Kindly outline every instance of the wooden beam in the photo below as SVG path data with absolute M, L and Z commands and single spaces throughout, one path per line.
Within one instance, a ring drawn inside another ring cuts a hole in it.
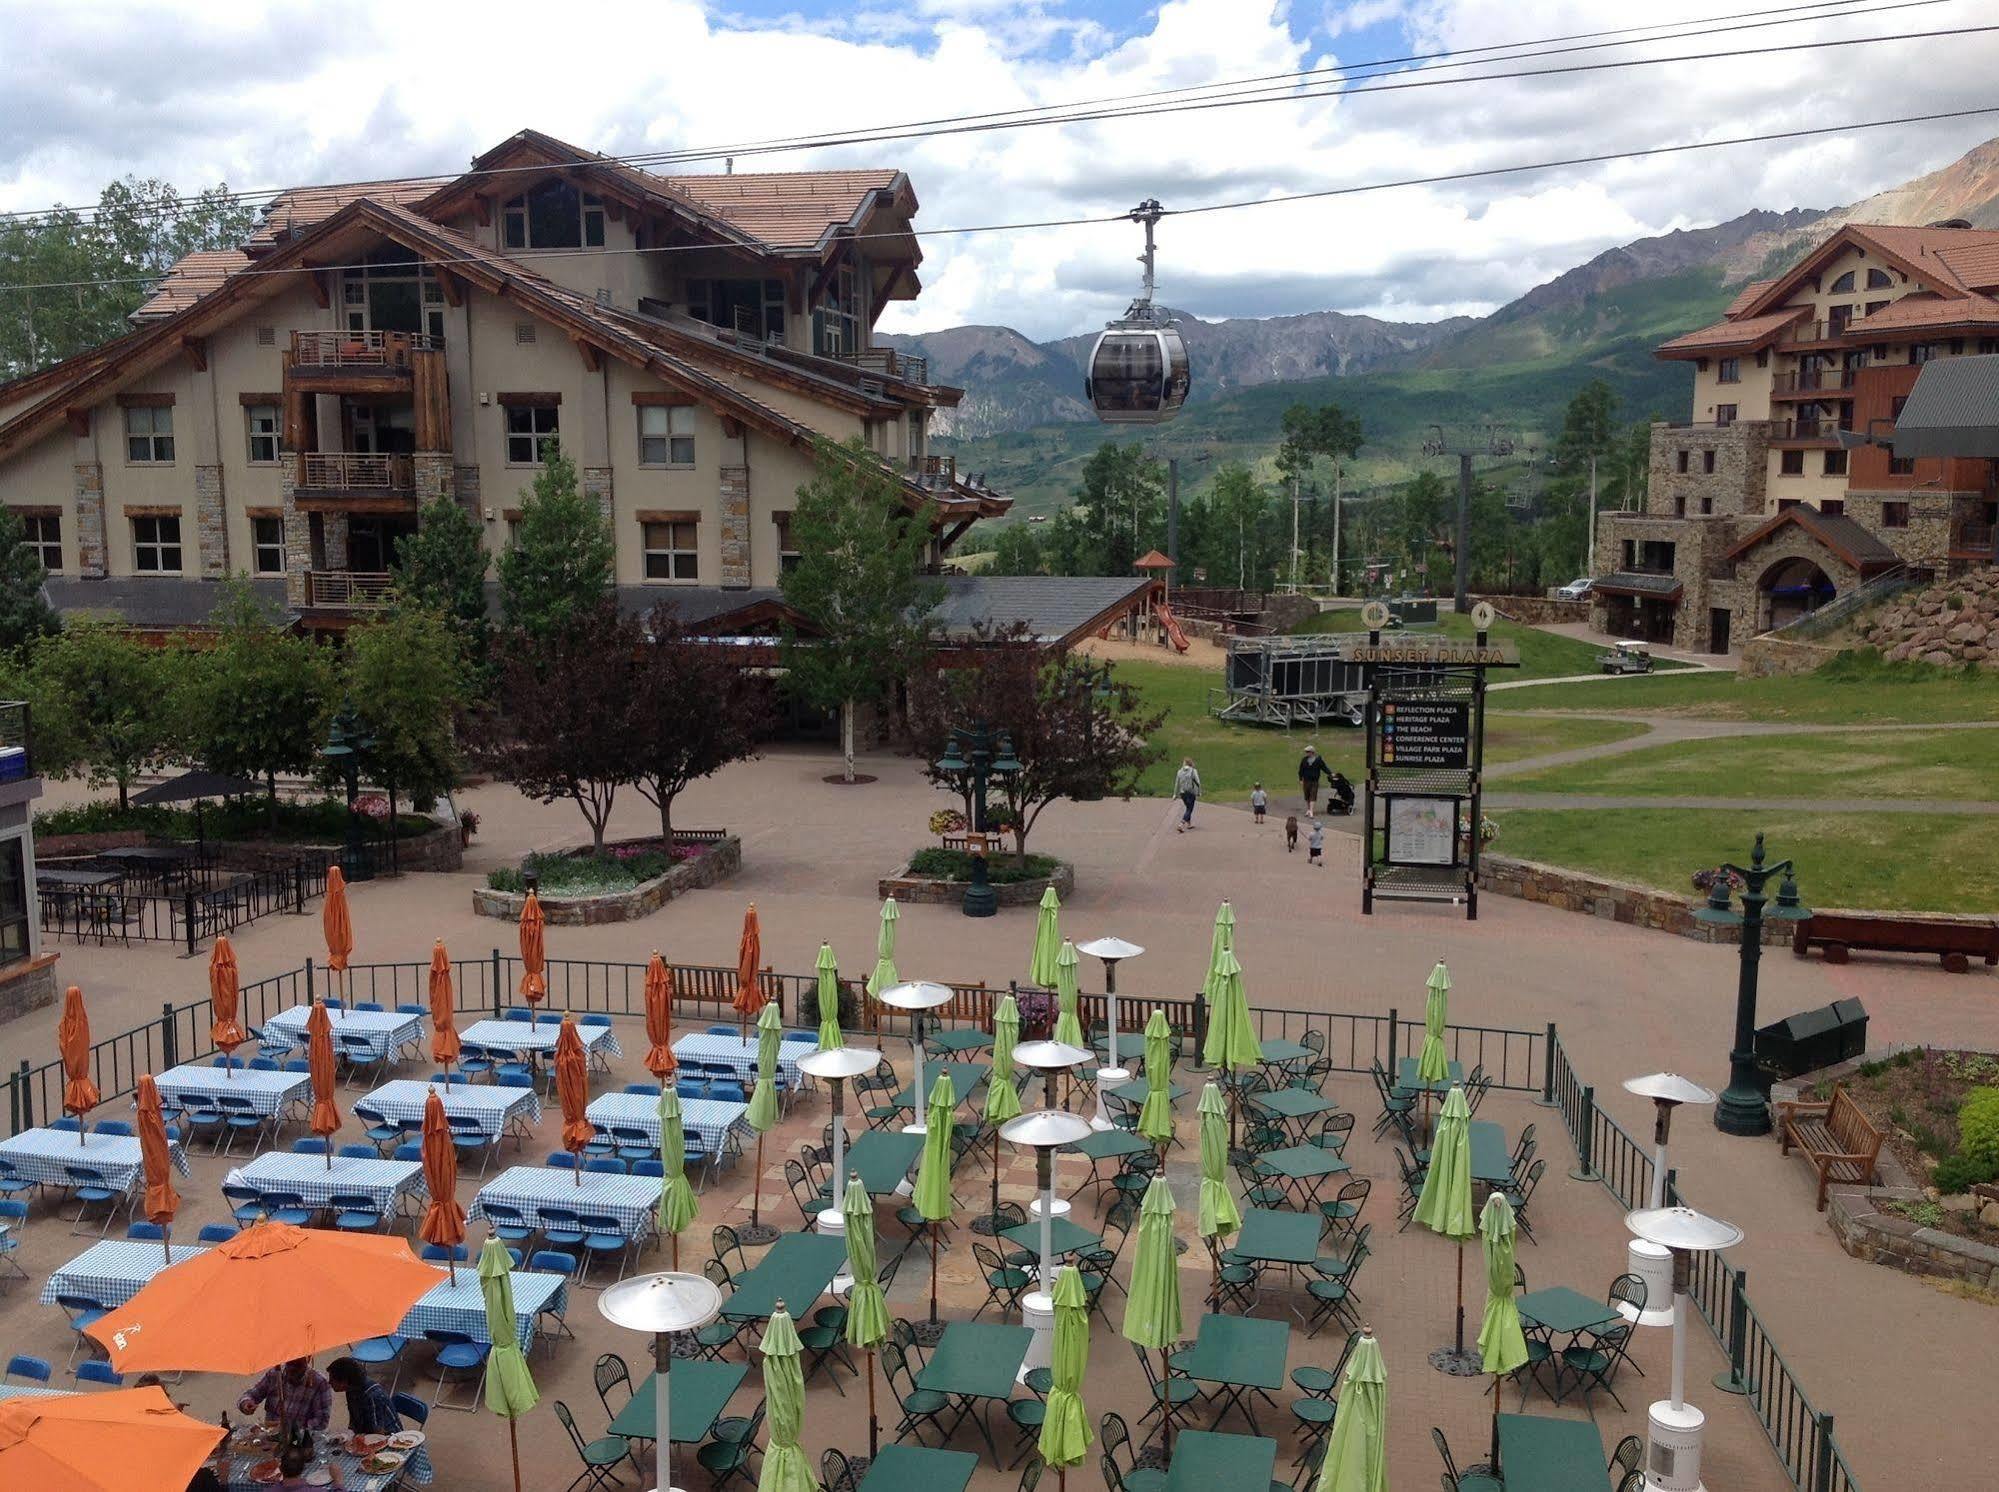
M 579 353 L 587 371 L 594 374 L 601 370 L 601 359 L 599 349 L 592 343 L 583 337 L 572 333 L 571 338 Z
M 206 340 L 202 337 L 189 335 L 181 335 L 180 345 L 196 372 L 207 372 Z
M 465 282 L 457 275 L 445 270 L 439 269 L 435 273 L 448 306 L 455 308 L 463 306 L 465 298 Z
M 744 429 L 743 422 L 737 417 L 730 415 L 721 415 L 720 420 L 720 425 L 725 436 L 730 439 L 739 439 L 743 435 Z
M 874 298 L 876 306 L 895 299 L 895 293 L 910 270 L 910 266 L 905 262 L 899 262 L 892 267 L 892 271 L 879 293 Z
M 88 408 L 71 407 L 65 411 L 70 431 L 76 438 L 85 438 L 90 434 L 91 412 Z
M 486 194 L 476 194 L 471 198 L 477 224 L 482 227 L 491 226 L 493 200 L 491 196 Z
M 316 305 L 322 309 L 329 308 L 331 303 L 330 290 L 325 273 L 315 268 L 307 271 L 306 278 L 311 288 Z

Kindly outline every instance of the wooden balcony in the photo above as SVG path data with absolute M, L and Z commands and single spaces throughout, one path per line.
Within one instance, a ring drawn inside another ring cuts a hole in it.
M 299 455 L 294 484 L 297 507 L 307 511 L 362 513 L 407 513 L 415 511 L 415 484 L 412 458 L 406 455 L 334 452 L 307 452 Z
M 287 387 L 303 393 L 387 395 L 410 394 L 422 363 L 442 360 L 442 341 L 426 335 L 402 332 L 293 330 L 284 368 Z
M 1964 519 L 1954 524 L 1951 534 L 1949 557 L 1954 560 L 1973 560 L 1985 563 L 1999 563 L 1999 525 L 1980 520 Z
M 1778 335 L 1776 344 L 1786 347 L 1796 347 L 1820 345 L 1829 346 L 1844 345 L 1848 327 L 1852 324 L 1850 320 L 1802 320 L 1789 324 Z
M 1850 418 L 1826 416 L 1817 418 L 1801 418 L 1779 419 L 1769 422 L 1769 438 L 1772 445 L 1799 447 L 1830 448 L 1837 446 L 1839 431 L 1852 429 Z
M 387 573 L 357 572 L 341 570 L 308 570 L 305 575 L 305 607 L 352 611 L 378 610 L 388 604 L 393 578 Z
M 1854 387 L 1856 370 L 1843 368 L 1801 370 L 1777 374 L 1773 380 L 1771 395 L 1773 399 L 1814 399 L 1827 394 L 1849 393 Z

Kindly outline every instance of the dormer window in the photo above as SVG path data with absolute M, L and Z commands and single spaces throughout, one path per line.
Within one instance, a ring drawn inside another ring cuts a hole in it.
M 838 356 L 861 351 L 861 317 L 859 277 L 852 260 L 848 260 L 839 267 L 829 282 L 819 306 L 813 311 L 813 351 L 821 355 Z
M 600 247 L 605 244 L 605 209 L 601 198 L 579 191 L 567 181 L 552 179 L 505 203 L 502 213 L 504 247 L 511 249 L 534 249 Z
M 1855 288 L 1856 275 L 1854 271 L 1849 271 L 1835 279 L 1828 293 L 1837 294 L 1851 293 Z
M 1867 273 L 1866 284 L 1867 289 L 1889 288 L 1892 284 L 1891 277 L 1887 272 L 1878 268 L 1870 268 Z

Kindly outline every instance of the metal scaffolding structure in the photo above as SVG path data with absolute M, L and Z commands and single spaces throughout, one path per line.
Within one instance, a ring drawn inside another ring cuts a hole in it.
M 1337 634 L 1242 636 L 1227 638 L 1224 687 L 1209 690 L 1210 713 L 1224 720 L 1289 727 L 1293 725 L 1315 726 L 1328 720 L 1358 726 L 1362 721 L 1368 689 L 1362 665 L 1347 660 L 1347 651 L 1367 640 L 1365 633 Z

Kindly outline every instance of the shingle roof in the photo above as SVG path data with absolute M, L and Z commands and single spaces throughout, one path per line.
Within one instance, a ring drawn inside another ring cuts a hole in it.
M 1724 318 L 1737 316 L 1777 282 L 1773 278 L 1748 282 L 1724 311 Z
M 1856 334 L 1901 329 L 1971 325 L 1999 325 L 1999 301 L 1983 295 L 1941 297 L 1925 294 L 1914 294 L 1894 301 L 1880 310 L 1853 322 L 1850 329 Z
M 1924 364 L 1897 418 L 1891 444 L 1897 457 L 1999 458 L 1999 355 L 1934 359 Z
M 1668 600 L 1677 600 L 1683 591 L 1682 583 L 1671 575 L 1656 575 L 1633 572 L 1616 572 L 1593 581 L 1593 589 L 1601 593 Z
M 947 638 L 965 638 L 981 623 L 997 629 L 1024 623 L 1030 639 L 1048 643 L 1070 641 L 1093 622 L 1144 592 L 1153 582 L 1142 577 L 951 576 L 941 581 L 945 595 L 933 616 Z
M 809 248 L 819 243 L 828 230 L 856 223 L 874 192 L 892 190 L 901 173 L 891 169 L 783 173 L 707 174 L 658 178 L 728 224 L 775 248 Z
M 1752 348 L 1772 339 L 1786 326 L 1807 313 L 1808 308 L 1799 307 L 1737 320 L 1724 320 L 1671 339 L 1655 349 L 1655 355 L 1664 357 L 1729 348 Z
M 1961 257 L 1970 265 L 1979 264 L 1986 253 L 1999 246 L 1999 230 L 1867 225 L 1853 224 L 1845 231 L 1903 261 L 1948 289 L 1962 291 L 1974 288 L 1975 281 L 1965 280 L 1957 264 Z
M 1900 563 L 1900 556 L 1874 533 L 1846 515 L 1827 515 L 1808 504 L 1799 504 L 1772 517 L 1743 536 L 1722 557 L 1731 562 L 1787 526 L 1797 526 L 1863 574 L 1890 568 Z
M 117 621 L 148 629 L 173 629 L 206 626 L 222 597 L 222 583 L 213 580 L 121 577 L 94 579 L 50 576 L 43 588 L 50 605 L 63 617 Z M 289 620 L 283 580 L 253 580 L 248 583 L 257 597 Z
M 252 256 L 275 245 L 284 237 L 315 225 L 355 200 L 365 197 L 381 202 L 404 204 L 420 201 L 454 178 L 442 177 L 409 180 L 299 186 L 282 192 L 268 204 L 261 220 L 244 245 Z
M 149 321 L 174 314 L 221 285 L 229 276 L 249 264 L 249 258 L 240 248 L 191 252 L 175 262 L 147 298 L 129 317 L 134 322 Z

